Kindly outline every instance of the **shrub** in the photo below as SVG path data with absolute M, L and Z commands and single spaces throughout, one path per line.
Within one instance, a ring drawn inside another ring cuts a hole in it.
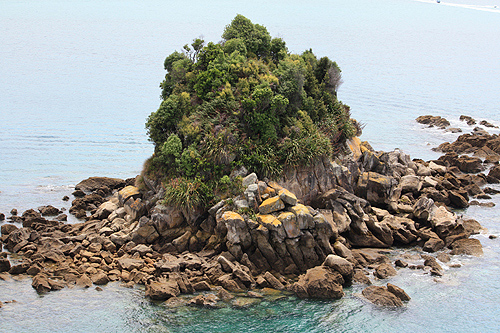
M 213 195 L 210 189 L 203 181 L 198 178 L 191 179 L 183 178 L 173 178 L 165 186 L 165 196 L 164 200 L 165 204 L 174 206 L 178 208 L 183 209 L 186 211 L 192 211 L 200 207 L 204 207 L 209 202 Z
M 341 82 L 341 72 L 337 64 L 326 57 L 319 58 L 309 49 L 300 55 L 288 53 L 285 41 L 280 38 L 272 38 L 265 27 L 253 23 L 242 15 L 237 15 L 224 30 L 222 42 L 205 44 L 204 39 L 198 38 L 185 45 L 183 53 L 175 51 L 165 59 L 164 66 L 167 72 L 162 83 L 162 101 L 159 108 L 148 117 L 146 127 L 151 141 L 155 142 L 155 153 L 148 164 L 149 172 L 159 178 L 165 178 L 169 200 L 178 205 L 191 206 L 200 202 L 206 202 L 206 191 L 225 197 L 238 188 L 227 182 L 228 176 L 235 167 L 243 165 L 251 172 L 255 172 L 261 177 L 278 177 L 285 168 L 305 165 L 322 156 L 330 156 L 340 150 L 345 140 L 359 133 L 359 126 L 351 121 L 349 108 L 337 100 L 337 90 Z

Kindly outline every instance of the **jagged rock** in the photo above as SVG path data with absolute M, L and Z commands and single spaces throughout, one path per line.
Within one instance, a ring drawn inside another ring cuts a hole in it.
M 255 285 L 255 281 L 251 275 L 247 273 L 242 269 L 240 267 L 236 267 L 233 271 L 233 275 L 239 279 L 245 286 L 245 287 L 249 288 L 254 285 Z
M 469 125 L 471 126 L 476 124 L 476 120 L 469 116 L 463 115 L 461 115 L 459 119 L 462 121 L 464 121 Z
M 498 128 L 499 127 L 492 124 L 485 120 L 481 120 L 479 124 L 486 127 L 494 128 Z
M 237 298 L 233 300 L 232 305 L 236 308 L 242 309 L 247 308 L 248 308 L 261 302 L 262 300 L 258 298 L 246 297 L 237 297 Z
M 433 200 L 424 196 L 422 196 L 413 206 L 413 214 L 415 218 L 422 220 L 427 221 L 430 219 L 431 213 L 434 208 L 435 205 Z
M 307 270 L 307 272 L 299 277 L 299 281 L 293 284 L 292 289 L 300 298 L 308 298 L 339 299 L 344 296 L 342 285 L 344 282 L 341 274 L 332 270 L 328 267 L 322 266 L 318 266 Z
M 354 270 L 353 266 L 350 262 L 345 259 L 341 257 L 336 255 L 330 254 L 326 258 L 323 265 L 331 268 L 341 274 L 346 284 L 349 285 L 352 280 L 354 274 Z
M 391 214 L 385 216 L 383 222 L 378 222 L 373 216 L 369 216 L 364 220 L 366 225 L 376 238 L 385 244 L 387 247 L 392 245 L 394 241 L 393 233 L 387 221 L 384 222 L 385 219 L 394 218 Z
M 199 281 L 201 282 L 194 283 L 193 286 L 194 290 L 199 291 L 207 291 L 211 290 L 211 289 L 209 285 L 206 281 Z
M 354 272 L 353 279 L 352 279 L 354 283 L 361 284 L 371 285 L 372 283 L 368 276 L 366 271 L 362 269 L 355 269 Z
M 484 229 L 479 222 L 473 219 L 469 219 L 461 221 L 461 223 L 465 229 L 467 233 L 471 235 L 475 234 L 479 234 Z
M 431 126 L 435 126 L 441 128 L 439 129 L 444 129 L 450 125 L 449 121 L 444 118 L 440 117 L 441 116 L 423 115 L 425 116 L 420 116 L 415 120 L 419 123 L 424 124 Z
M 264 278 L 272 288 L 279 290 L 284 290 L 285 288 L 283 284 L 272 274 L 270 272 L 266 272 L 263 276 Z
M 1 232 L 2 236 L 4 236 L 8 235 L 12 232 L 18 229 L 18 227 L 12 224 L 2 224 L 1 227 Z
M 156 229 L 160 234 L 162 236 L 167 236 L 170 229 L 177 228 L 183 225 L 185 221 L 184 216 L 180 210 L 174 207 L 170 206 L 160 205 L 156 205 L 151 214 L 151 219 Z
M 439 264 L 435 258 L 427 255 L 421 255 L 421 257 L 425 260 L 424 262 L 424 266 L 427 266 L 431 268 L 431 275 L 442 276 L 443 274 L 443 268 Z
M 444 166 L 436 163 L 432 161 L 430 162 L 429 163 L 429 167 L 431 170 L 433 172 L 441 174 L 445 174 L 447 170 L 448 169 Z
M 154 222 L 144 216 L 139 220 L 139 222 L 136 227 L 130 234 L 132 240 L 136 243 L 143 243 L 152 244 L 157 238 L 158 240 L 159 235 L 154 226 Z
M 54 216 L 60 214 L 61 212 L 60 210 L 50 205 L 41 207 L 38 208 L 42 216 Z
M 257 219 L 259 223 L 270 231 L 270 233 L 273 233 L 273 237 L 279 241 L 282 242 L 286 237 L 286 233 L 282 223 L 276 217 L 272 215 L 268 215 L 258 214 Z
M 476 173 L 480 172 L 484 170 L 481 159 L 476 157 L 471 157 L 464 155 L 465 156 L 460 156 L 457 160 L 457 165 L 459 169 L 463 172 L 470 173 Z
M 108 218 L 108 216 L 112 213 L 117 209 L 118 209 L 118 205 L 112 201 L 106 201 L 99 206 L 95 214 L 92 216 L 96 219 L 102 220 Z
M 108 283 L 109 281 L 108 277 L 105 273 L 101 272 L 98 273 L 91 276 L 91 281 L 96 285 L 104 285 Z
M 428 239 L 423 246 L 423 251 L 430 252 L 435 252 L 444 248 L 446 246 L 445 245 L 444 241 L 437 237 L 432 237 Z
M 132 197 L 125 202 L 124 206 L 125 210 L 130 217 L 130 220 L 133 221 L 137 220 L 143 216 L 146 212 L 146 207 L 140 198 L 135 199 Z
M 188 247 L 190 237 L 191 239 L 192 234 L 190 231 L 186 231 L 184 234 L 177 238 L 172 241 L 172 243 L 177 249 L 179 253 L 180 253 L 184 252 Z
M 32 286 L 37 292 L 41 293 L 50 291 L 52 288 L 49 282 L 49 280 L 48 276 L 42 273 L 40 273 L 33 277 L 32 282 Z
M 217 283 L 227 290 L 234 292 L 240 292 L 242 291 L 242 287 L 233 279 L 232 274 L 226 274 L 217 278 Z
M 394 294 L 388 291 L 388 288 L 383 286 L 369 286 L 362 291 L 362 295 L 369 301 L 374 304 L 379 306 L 390 307 L 399 307 L 403 306 L 402 300 Z
M 125 181 L 121 179 L 104 177 L 91 177 L 82 181 L 75 186 L 75 190 L 80 190 L 86 192 L 91 192 L 100 188 L 104 186 L 108 187 L 110 189 L 116 189 L 122 187 L 126 185 Z
M 120 205 L 124 205 L 126 201 L 130 198 L 136 199 L 141 197 L 141 194 L 138 188 L 134 186 L 129 185 L 118 191 L 118 198 Z
M 401 177 L 399 185 L 401 187 L 402 193 L 410 192 L 414 193 L 418 193 L 421 189 L 422 187 L 422 183 L 419 177 L 415 175 L 407 175 L 402 177 Z
M 228 292 L 228 291 L 221 287 L 218 291 L 216 295 L 218 297 L 222 300 L 226 302 L 234 298 L 234 296 Z
M 121 246 L 132 240 L 132 237 L 128 234 L 122 231 L 118 231 L 110 235 L 110 240 L 115 244 L 119 246 Z
M 233 244 L 240 244 L 245 249 L 250 246 L 252 241 L 251 236 L 248 229 L 247 224 L 241 215 L 237 213 L 229 211 L 225 211 L 221 218 L 222 223 L 224 223 L 227 230 L 227 241 Z
M 455 191 L 450 191 L 448 192 L 450 201 L 453 206 L 459 208 L 465 208 L 469 206 L 468 200 L 462 195 L 459 192 Z
M 294 213 L 290 212 L 283 212 L 278 216 L 278 220 L 282 223 L 287 237 L 290 238 L 296 238 L 296 237 L 300 236 L 300 230 L 299 225 L 297 221 L 297 217 Z
M 346 209 L 340 203 L 335 201 L 336 202 L 332 202 L 332 212 L 333 220 L 337 229 L 339 233 L 343 233 L 350 230 L 351 219 Z
M 205 295 L 199 295 L 190 300 L 188 304 L 193 305 L 200 306 L 204 307 L 215 308 L 218 300 L 217 296 L 213 294 L 207 294 Z
M 12 275 L 17 275 L 21 274 L 26 273 L 26 272 L 30 266 L 30 263 L 26 262 L 25 262 L 12 266 L 8 272 Z
M 313 217 L 312 215 L 307 207 L 301 204 L 296 205 L 288 208 L 290 212 L 294 213 L 296 217 L 297 223 L 300 230 L 314 228 Z
M 447 210 L 445 207 L 441 206 L 442 207 L 437 207 L 432 211 L 431 216 L 430 222 L 434 230 L 442 239 L 449 235 L 451 231 L 455 228 L 456 224 L 456 220 L 457 218 L 455 214 Z
M 395 186 L 396 182 L 394 178 L 387 176 L 374 172 L 363 172 L 358 179 L 356 194 L 372 203 L 379 204 L 388 204 L 390 198 L 392 193 L 393 187 Z
M 131 255 L 132 254 L 136 252 L 138 252 L 141 256 L 145 256 L 148 253 L 152 253 L 153 251 L 151 247 L 144 244 L 139 244 L 130 250 Z
M 390 264 L 384 263 L 376 267 L 375 270 L 374 274 L 377 278 L 381 279 L 385 279 L 389 277 L 397 275 L 397 272 Z
M 80 288 L 88 288 L 92 286 L 92 281 L 87 274 L 82 274 L 76 281 L 76 286 Z
M 285 206 L 283 202 L 280 198 L 281 197 L 277 196 L 265 200 L 259 207 L 259 212 L 264 215 L 281 210 L 285 208 Z
M 483 255 L 482 245 L 478 239 L 470 238 L 466 239 L 459 239 L 452 243 L 451 247 L 452 249 L 451 254 L 456 255 L 462 254 L 475 256 L 479 256 Z
M 7 258 L 1 257 L 0 258 L 0 273 L 4 272 L 8 272 L 11 268 L 11 266 L 10 262 Z
M 157 281 L 153 281 L 146 285 L 145 295 L 150 298 L 154 300 L 159 300 L 163 301 L 173 297 L 179 296 L 180 292 L 178 284 L 174 280 L 162 278 Z
M 500 180 L 500 165 L 497 165 L 493 167 L 489 170 L 488 177 L 490 177 L 494 178 L 498 180 Z
M 400 299 L 401 301 L 406 302 L 410 301 L 411 299 L 409 295 L 401 288 L 392 284 L 388 283 L 387 286 L 387 290 L 392 293 Z
M 278 192 L 278 194 L 279 198 L 286 204 L 293 206 L 297 205 L 297 197 L 291 192 L 284 188 Z
M 252 184 L 254 184 L 257 182 L 258 178 L 256 174 L 255 173 L 251 173 L 242 179 L 242 186 L 245 188 Z
M 120 258 L 116 260 L 116 262 L 119 268 L 123 270 L 131 271 L 135 269 L 140 270 L 145 264 L 144 260 L 140 259 L 128 258 Z
M 408 267 L 408 263 L 400 259 L 397 259 L 394 264 L 395 264 L 396 268 L 397 267 L 405 268 Z

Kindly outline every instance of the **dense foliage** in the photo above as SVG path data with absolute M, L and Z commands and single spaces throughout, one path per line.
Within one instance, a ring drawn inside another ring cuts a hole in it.
M 150 138 L 155 144 L 155 154 L 149 162 L 149 168 L 170 181 L 167 189 L 185 188 L 184 193 L 197 192 L 193 189 L 203 188 L 200 203 L 208 201 L 207 193 L 220 187 L 224 178 L 233 170 L 242 165 L 261 176 L 278 176 L 285 168 L 308 164 L 313 159 L 334 153 L 338 150 L 344 140 L 355 135 L 357 130 L 349 116 L 349 108 L 337 100 L 336 92 L 341 82 L 340 70 L 336 63 L 325 57 L 318 59 L 310 49 L 299 55 L 289 53 L 285 43 L 281 38 L 272 38 L 265 27 L 253 23 L 242 15 L 237 15 L 224 31 L 221 42 L 205 44 L 204 40 L 198 38 L 190 45 L 185 45 L 182 53 L 176 51 L 165 59 L 164 66 L 167 73 L 160 86 L 162 90 L 162 101 L 159 109 L 148 117 L 146 125 Z

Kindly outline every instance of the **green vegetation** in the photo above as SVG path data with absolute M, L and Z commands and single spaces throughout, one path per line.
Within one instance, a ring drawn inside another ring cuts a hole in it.
M 318 59 L 310 49 L 300 54 L 289 54 L 285 42 L 280 38 L 272 38 L 265 27 L 254 23 L 238 14 L 224 30 L 222 42 L 205 44 L 204 40 L 197 38 L 189 45 L 185 45 L 182 52 L 174 52 L 165 59 L 164 66 L 167 73 L 160 86 L 162 99 L 159 109 L 148 117 L 146 125 L 150 139 L 155 143 L 155 153 L 147 163 L 149 174 L 165 180 L 167 202 L 188 209 L 198 205 L 206 205 L 216 196 L 223 197 L 234 188 L 228 176 L 231 171 L 241 166 L 255 172 L 261 177 L 277 177 L 287 168 L 309 164 L 313 159 L 337 153 L 345 140 L 357 134 L 358 128 L 350 118 L 349 107 L 338 101 L 336 93 L 341 81 L 341 72 L 337 64 L 326 57 Z

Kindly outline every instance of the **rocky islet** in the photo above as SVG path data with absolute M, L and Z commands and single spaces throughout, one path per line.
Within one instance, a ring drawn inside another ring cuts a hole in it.
M 7 222 L 22 223 L 22 227 L 9 223 L 3 223 L 1 240 L 5 249 L 22 256 L 22 260 L 9 260 L 9 253 L 3 251 L 0 256 L 0 277 L 7 280 L 10 275 L 28 274 L 32 276 L 32 285 L 39 292 L 58 290 L 65 287 L 88 287 L 121 280 L 127 287 L 144 283 L 147 297 L 156 300 L 176 299 L 178 295 L 211 291 L 211 296 L 195 296 L 189 304 L 215 307 L 218 302 L 231 300 L 234 306 L 249 307 L 264 290 L 279 290 L 303 297 L 337 299 L 344 295 L 343 288 L 355 283 L 370 285 L 372 281 L 389 279 L 400 269 L 419 269 L 438 277 L 444 274 L 442 266 L 447 255 L 482 255 L 481 242 L 469 236 L 481 231 L 481 225 L 475 220 L 464 220 L 447 207 L 463 208 L 472 203 L 471 198 L 484 199 L 498 192 L 484 185 L 500 182 L 497 162 L 493 162 L 498 154 L 497 135 L 475 133 L 462 135 L 455 142 L 442 147 L 455 147 L 436 161 L 411 160 L 408 155 L 398 150 L 391 152 L 377 152 L 357 138 L 348 143 L 350 153 L 333 161 L 325 159 L 306 167 L 290 170 L 278 181 L 261 181 L 254 173 L 243 177 L 244 191 L 239 197 L 223 200 L 204 212 L 185 212 L 162 204 L 163 187 L 144 177 L 139 189 L 134 179 L 124 180 L 96 177 L 84 181 L 76 186 L 70 213 L 87 221 L 75 224 L 66 224 L 58 209 L 51 206 L 26 211 L 20 216 L 13 210 Z M 408 300 L 397 287 L 371 286 L 362 295 L 375 304 L 398 307 Z M 409 265 L 401 258 L 389 257 L 387 250 L 399 245 L 414 246 L 428 252 Z M 486 157 L 478 157 L 469 162 L 470 157 L 457 154 L 483 152 L 491 148 Z M 240 299 L 234 301 L 231 293 L 240 293 L 255 300 Z M 471 145 L 463 151 L 463 141 Z

